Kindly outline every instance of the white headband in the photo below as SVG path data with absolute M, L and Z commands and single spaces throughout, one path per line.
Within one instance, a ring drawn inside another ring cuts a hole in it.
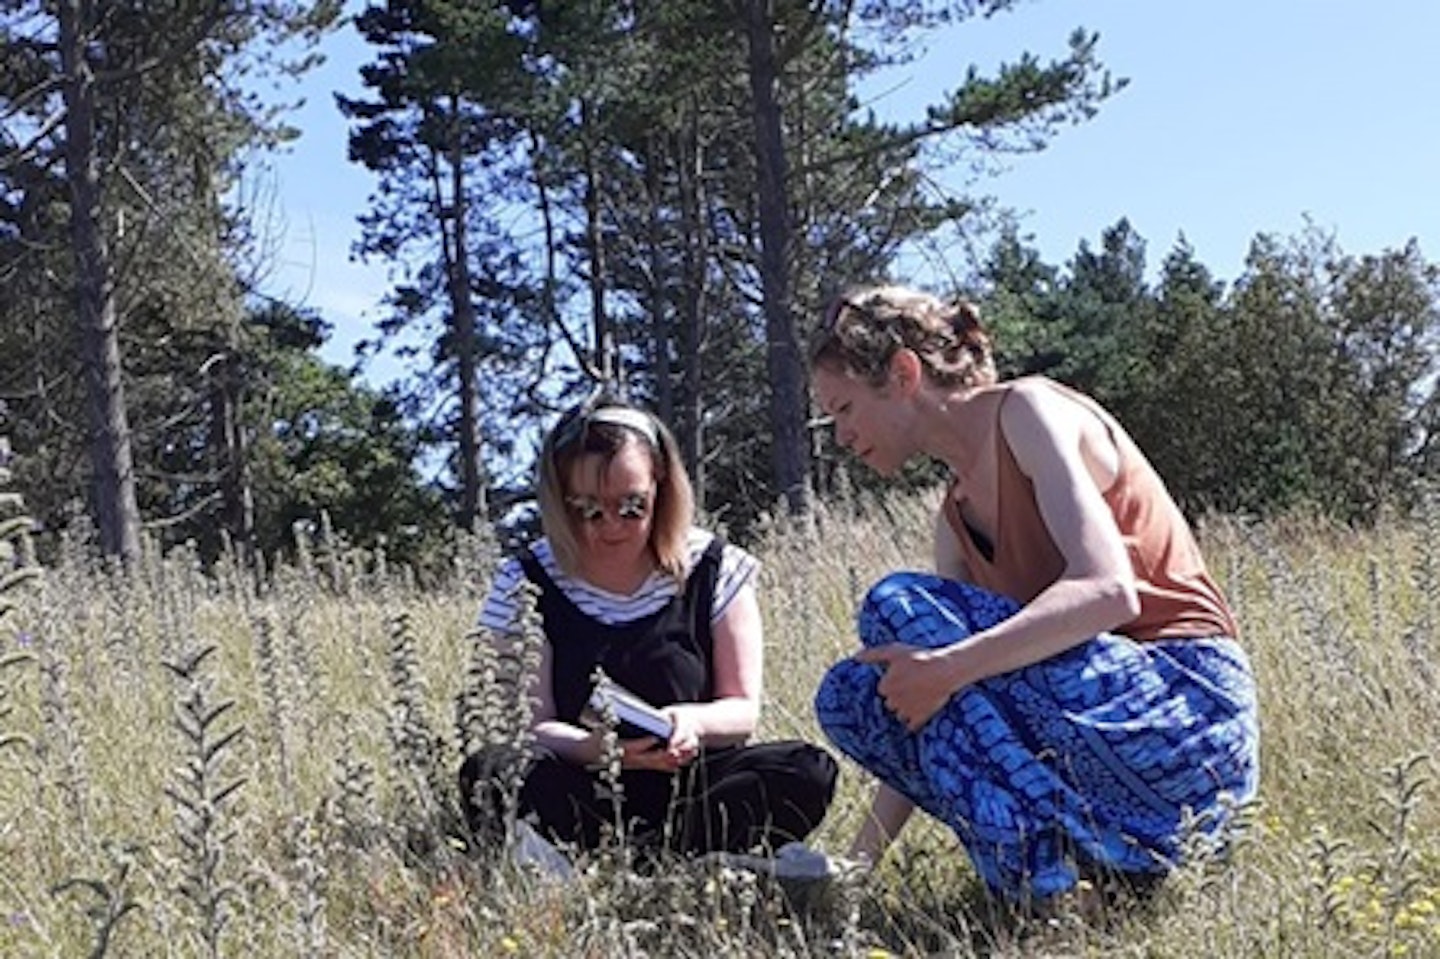
M 660 449 L 660 439 L 654 420 L 648 413 L 627 407 L 603 407 L 585 417 L 588 423 L 603 423 L 627 428 L 639 433 L 647 439 L 653 448 Z

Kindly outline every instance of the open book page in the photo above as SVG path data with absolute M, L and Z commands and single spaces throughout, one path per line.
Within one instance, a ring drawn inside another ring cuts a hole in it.
M 674 730 L 667 716 L 655 707 L 607 677 L 603 675 L 596 684 L 588 702 L 589 709 L 599 715 L 613 714 L 618 723 L 631 726 L 646 734 L 668 739 Z

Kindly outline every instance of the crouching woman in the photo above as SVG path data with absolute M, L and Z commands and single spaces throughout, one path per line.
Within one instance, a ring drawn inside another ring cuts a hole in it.
M 861 651 L 830 669 L 815 696 L 819 722 L 837 746 L 881 781 L 870 814 L 851 845 L 851 856 L 876 861 L 916 806 L 952 828 L 984 882 L 1002 897 L 1030 902 L 1073 889 L 1081 878 L 1116 874 L 1142 884 L 1174 867 L 1186 821 L 1213 830 L 1257 789 L 1259 745 L 1254 681 L 1230 607 L 1208 571 L 1191 529 L 1149 462 L 1115 418 L 1091 398 L 1041 376 L 997 382 L 989 338 L 973 307 L 897 286 L 857 290 L 833 303 L 811 348 L 812 386 L 819 405 L 834 418 L 837 438 L 873 469 L 888 475 L 916 456 L 930 456 L 949 466 L 950 480 L 933 527 L 936 573 L 896 572 L 871 589 L 857 617 Z

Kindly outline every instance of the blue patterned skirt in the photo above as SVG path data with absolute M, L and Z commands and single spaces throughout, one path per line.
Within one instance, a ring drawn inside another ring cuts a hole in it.
M 880 667 L 846 658 L 831 668 L 821 683 L 815 702 L 819 722 L 838 749 L 954 830 L 987 886 L 1007 898 L 1046 897 L 1073 887 L 1081 867 L 1132 873 L 1163 873 L 1175 865 L 1187 811 L 1212 832 L 1234 806 L 1222 800 L 1224 794 L 1238 803 L 1253 798 L 1258 783 L 1258 733 L 1255 684 L 1246 656 L 1235 640 L 1226 637 L 1139 642 L 1107 632 L 1045 661 L 968 686 L 952 697 L 918 732 L 911 733 L 877 695 Z M 947 645 L 1010 616 L 1019 608 L 1015 602 L 974 586 L 926 574 L 902 572 L 885 577 L 869 593 L 858 615 L 860 638 L 866 647 L 897 643 L 930 648 Z

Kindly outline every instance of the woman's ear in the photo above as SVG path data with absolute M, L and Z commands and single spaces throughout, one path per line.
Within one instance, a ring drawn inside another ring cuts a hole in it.
M 888 383 L 904 395 L 912 394 L 921 384 L 923 377 L 923 366 L 917 354 L 909 348 L 903 347 L 895 352 L 888 363 Z

